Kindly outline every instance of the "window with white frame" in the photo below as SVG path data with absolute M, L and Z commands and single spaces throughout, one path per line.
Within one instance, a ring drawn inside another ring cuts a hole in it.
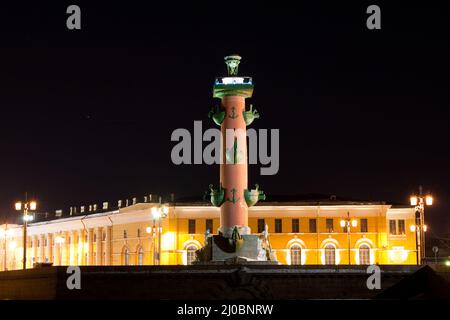
M 362 244 L 359 248 L 359 264 L 364 265 L 370 265 L 370 247 L 366 244 Z
M 301 265 L 301 249 L 300 245 L 296 244 L 295 244 L 290 247 L 290 255 L 291 265 Z
M 399 220 L 395 220 L 391 219 L 390 221 L 389 219 L 389 231 L 390 235 L 405 235 L 405 220 L 401 219 Z
M 325 251 L 325 264 L 328 265 L 335 265 L 336 263 L 336 252 L 335 247 L 331 244 L 327 244 L 324 249 Z
M 196 255 L 197 247 L 194 245 L 189 245 L 186 249 L 186 255 L 187 253 L 186 259 L 187 257 L 186 261 L 187 265 L 191 265 L 196 259 Z

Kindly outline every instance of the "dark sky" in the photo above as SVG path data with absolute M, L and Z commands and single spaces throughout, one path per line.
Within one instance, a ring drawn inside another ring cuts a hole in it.
M 304 3 L 278 2 L 276 7 L 248 1 L 243 5 L 236 2 L 214 1 L 215 6 L 197 1 L 159 6 L 152 2 L 87 3 L 72 1 L 52 4 L 35 3 L 0 9 L 0 99 L 1 115 L 0 138 L 0 211 L 2 217 L 13 216 L 12 204 L 27 191 L 39 200 L 42 211 L 154 193 L 174 193 L 179 196 L 202 195 L 209 183 L 218 184 L 218 167 L 204 165 L 174 166 L 170 159 L 172 130 L 185 127 L 193 132 L 193 120 L 203 120 L 205 129 L 214 125 L 206 116 L 213 104 L 212 87 L 214 77 L 225 74 L 224 55 L 237 52 L 243 56 L 239 74 L 254 76 L 255 92 L 251 101 L 261 114 L 253 128 L 280 128 L 280 170 L 276 176 L 259 176 L 259 166 L 251 166 L 250 183 L 259 183 L 268 196 L 275 194 L 327 193 L 359 199 L 407 202 L 409 194 L 421 184 L 435 195 L 436 205 L 426 212 L 434 233 L 450 233 L 450 206 L 449 97 L 450 53 L 447 12 L 437 4 L 423 1 L 421 5 L 399 2 L 396 6 L 379 2 L 382 14 L 382 30 L 366 29 L 366 7 L 374 3 L 345 4 L 341 1 Z M 82 31 L 66 30 L 66 6 L 79 3 L 82 11 Z

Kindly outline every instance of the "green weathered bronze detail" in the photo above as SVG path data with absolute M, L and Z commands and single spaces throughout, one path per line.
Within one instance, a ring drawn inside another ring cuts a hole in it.
M 212 242 L 223 251 L 229 253 L 234 253 L 240 251 L 244 244 L 244 240 L 242 236 L 239 234 L 238 228 L 236 225 L 233 229 L 231 237 L 225 237 L 219 230 L 219 234 L 217 235 L 212 236 L 211 243 L 212 246 Z
M 226 84 L 228 85 L 220 84 L 216 84 L 213 88 L 213 97 L 216 98 L 221 98 L 227 96 L 241 96 L 247 98 L 251 97 L 253 93 L 253 88 L 254 88 L 253 84 Z
M 205 193 L 210 195 L 211 202 L 213 206 L 220 207 L 224 202 L 225 189 L 220 186 L 219 189 L 216 190 L 214 189 L 212 184 L 210 184 L 209 187 L 210 191 Z
M 212 110 L 208 113 L 208 117 L 213 119 L 213 120 L 216 124 L 220 126 L 222 123 L 225 117 L 225 111 L 223 111 L 217 106 L 216 106 L 212 108 Z
M 233 229 L 231 237 L 229 240 L 230 245 L 233 247 L 234 247 L 234 252 L 238 252 L 242 247 L 244 245 L 244 241 L 242 237 L 239 233 L 237 226 L 236 225 Z
M 236 119 L 238 116 L 236 113 L 236 109 L 233 105 L 231 112 L 230 116 L 229 114 L 228 117 L 232 119 Z
M 232 54 L 234 55 L 226 56 L 224 59 L 227 66 L 228 74 L 230 76 L 236 76 L 238 73 L 238 68 L 241 58 L 242 57 L 236 54 Z
M 240 199 L 241 198 L 236 198 L 236 193 L 237 191 L 234 187 L 232 190 L 231 188 L 232 198 L 233 199 L 228 198 L 227 197 L 226 202 L 233 202 L 231 203 L 236 204 Z
M 259 200 L 264 200 L 267 198 L 262 190 L 259 190 L 259 185 L 257 184 L 255 184 L 255 189 L 250 190 L 246 189 L 244 191 L 244 196 L 248 207 L 254 206 Z
M 259 118 L 260 116 L 257 110 L 255 109 L 253 109 L 253 105 L 251 103 L 250 106 L 250 110 L 248 111 L 243 111 L 243 117 L 245 122 L 247 126 L 251 124 L 254 120 L 255 119 Z

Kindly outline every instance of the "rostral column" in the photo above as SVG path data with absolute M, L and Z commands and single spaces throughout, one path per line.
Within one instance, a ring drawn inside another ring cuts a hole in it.
M 236 237 L 236 231 L 240 235 L 249 235 L 251 231 L 248 225 L 248 209 L 260 200 L 265 200 L 265 194 L 259 190 L 257 184 L 255 189 L 248 190 L 248 172 L 247 149 L 246 127 L 252 123 L 254 119 L 259 118 L 258 112 L 251 105 L 248 111 L 244 100 L 252 96 L 254 88 L 251 77 L 244 77 L 238 76 L 238 68 L 241 58 L 238 54 L 224 57 L 229 76 L 216 78 L 213 90 L 213 97 L 221 99 L 220 107 L 214 108 L 209 114 L 216 124 L 221 126 L 221 144 L 220 185 L 218 189 L 214 189 L 210 186 L 211 203 L 221 208 L 219 235 L 226 238 Z

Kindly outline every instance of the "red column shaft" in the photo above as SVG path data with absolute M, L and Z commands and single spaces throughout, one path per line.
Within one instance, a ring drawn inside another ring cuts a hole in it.
M 226 96 L 222 98 L 222 106 L 227 113 L 221 127 L 222 137 L 222 162 L 220 166 L 220 179 L 222 187 L 225 188 L 225 201 L 221 207 L 221 232 L 226 236 L 230 236 L 234 227 L 238 225 L 240 233 L 246 234 L 250 232 L 248 228 L 248 208 L 244 196 L 244 189 L 247 189 L 247 181 L 248 177 L 247 168 L 247 150 L 246 125 L 242 115 L 245 108 L 245 98 L 240 96 Z M 229 130 L 227 135 L 227 129 L 234 130 L 231 136 Z M 238 160 L 237 164 L 229 161 Z M 233 147 L 236 140 L 237 148 Z

